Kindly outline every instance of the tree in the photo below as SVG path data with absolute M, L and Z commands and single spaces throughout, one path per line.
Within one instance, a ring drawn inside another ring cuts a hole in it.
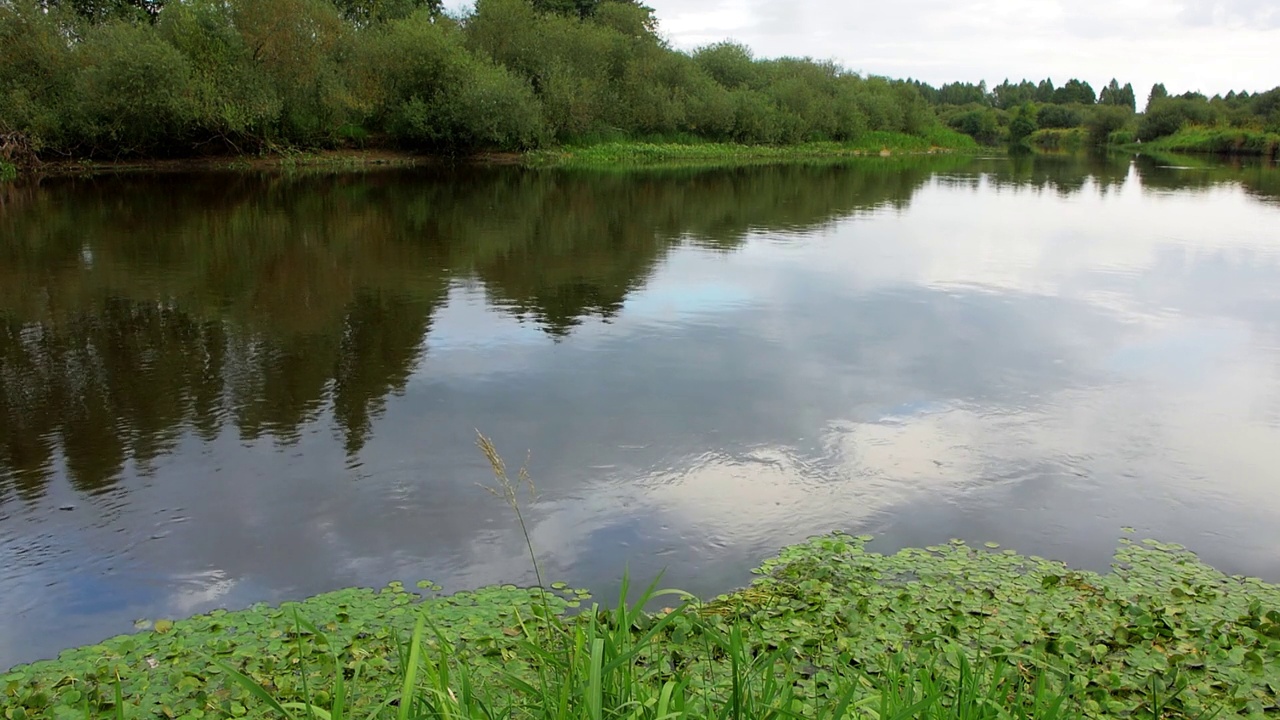
M 343 18 L 355 25 L 362 27 L 377 22 L 406 18 L 418 9 L 425 8 L 434 16 L 439 15 L 443 8 L 443 0 L 331 0 Z
M 64 8 L 72 10 L 75 14 L 92 23 L 98 23 L 114 20 L 138 21 L 143 20 L 154 21 L 159 15 L 165 4 L 165 0 L 40 0 L 39 4 L 49 10 Z
M 1018 107 L 1010 121 L 1009 128 L 1009 140 L 1011 145 L 1025 145 L 1028 137 L 1038 129 L 1036 108 L 1032 103 L 1026 102 Z
M 1148 96 L 1146 107 L 1146 112 L 1150 112 L 1154 104 L 1160 100 L 1167 98 L 1169 95 L 1165 87 L 1162 83 L 1155 83 Z
M 1103 146 L 1107 144 L 1112 133 L 1125 127 L 1129 122 L 1132 115 L 1128 108 L 1112 105 L 1103 105 L 1093 109 L 1085 123 L 1088 131 L 1090 143 L 1096 146 Z
M 538 11 L 568 16 L 575 16 L 581 19 L 585 19 L 594 16 L 600 7 L 605 4 L 615 2 L 638 6 L 652 13 L 652 9 L 635 0 L 533 0 L 533 5 Z
M 1132 112 L 1136 112 L 1136 98 L 1134 89 L 1131 83 L 1126 83 L 1121 90 L 1120 97 L 1120 101 L 1118 105 L 1126 107 Z
M 1202 124 L 1210 122 L 1213 114 L 1212 109 L 1207 102 L 1177 97 L 1166 97 L 1149 104 L 1147 110 L 1139 124 L 1137 133 L 1138 139 L 1144 142 L 1175 133 L 1187 124 Z
M 1046 78 L 1037 85 L 1035 93 L 1035 101 L 1039 103 L 1047 103 L 1054 102 L 1055 87 L 1051 78 Z
M 1012 84 L 1006 78 L 1001 84 L 994 87 L 991 92 L 993 104 L 998 108 L 1008 110 L 1016 108 L 1024 104 L 1035 100 L 1037 88 L 1035 84 L 1025 80 L 1017 84 Z
M 1037 117 L 1037 121 L 1040 127 L 1047 128 L 1069 128 L 1078 127 L 1082 121 L 1081 113 L 1073 108 L 1060 105 L 1048 104 L 1040 107 Z
M 1064 104 L 1077 103 L 1087 105 L 1093 105 L 1096 101 L 1096 96 L 1092 87 L 1086 82 L 1073 78 L 1053 93 L 1053 102 L 1057 104 Z

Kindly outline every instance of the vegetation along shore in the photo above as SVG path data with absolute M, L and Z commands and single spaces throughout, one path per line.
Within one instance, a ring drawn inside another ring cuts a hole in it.
M 1280 137 L 1280 92 L 1170 95 L 1161 84 L 1153 87 L 1140 114 L 1133 86 L 1112 81 L 1099 92 L 1078 78 L 1057 87 L 1051 79 L 987 85 L 957 82 L 941 86 L 855 73 L 832 62 L 805 58 L 760 59 L 740 43 L 720 42 L 687 53 L 669 47 L 650 8 L 628 0 L 480 0 L 461 16 L 450 16 L 436 0 L 12 0 L 0 4 L 0 164 L 0 178 L 46 162 L 166 160 L 212 156 L 287 158 L 338 149 L 392 151 L 455 157 L 536 151 L 531 161 L 585 156 L 571 149 L 607 145 L 582 162 L 646 162 L 658 153 L 667 162 L 812 158 L 816 154 L 973 148 L 974 144 L 1056 148 L 1065 144 L 1124 145 L 1169 139 L 1171 150 L 1275 155 Z
M 12 668 L 0 675 L 0 706 L 6 719 L 109 717 L 265 717 L 602 718 L 749 717 L 1144 718 L 1273 717 L 1280 709 L 1280 586 L 1217 572 L 1180 547 L 1122 539 L 1111 573 L 1080 572 L 1053 561 L 959 543 L 882 555 L 867 549 L 868 538 L 832 533 L 789 548 L 761 565 L 751 586 L 705 602 L 653 589 L 604 610 L 591 603 L 589 593 L 554 583 L 544 589 L 503 586 L 439 597 L 427 582 L 421 594 L 402 587 L 340 590 L 300 602 L 149 623 L 147 630 L 65 652 L 56 660 Z

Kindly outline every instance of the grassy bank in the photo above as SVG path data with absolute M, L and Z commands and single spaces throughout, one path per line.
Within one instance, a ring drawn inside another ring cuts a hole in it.
M 28 174 L 75 175 L 108 172 L 151 172 L 232 170 L 358 170 L 456 162 L 593 169 L 632 169 L 640 167 L 708 167 L 774 163 L 839 161 L 856 157 L 974 151 L 978 146 L 968 136 L 940 127 L 918 136 L 891 132 L 868 132 L 849 142 L 817 142 L 788 145 L 750 145 L 704 142 L 646 142 L 616 141 L 516 153 L 480 153 L 462 156 L 427 155 L 384 149 L 358 149 L 178 159 L 107 161 L 64 161 L 27 169 Z M 19 174 L 17 165 L 0 164 L 0 180 L 15 180 Z
M 1280 152 L 1280 134 L 1255 130 L 1190 126 L 1184 128 L 1173 134 L 1146 143 L 1130 145 L 1130 149 L 1146 152 L 1197 153 L 1208 154 L 1261 156 L 1275 159 Z
M 974 151 L 979 148 L 972 138 L 939 126 L 922 135 L 910 135 L 892 132 L 868 132 L 846 142 L 812 142 L 789 145 L 746 145 L 727 143 L 672 143 L 616 142 L 531 152 L 525 155 L 526 164 L 541 167 L 546 166 L 599 169 L 662 166 L 713 166 L 761 163 L 825 161 L 867 156 L 937 152 Z
M 661 602 L 673 608 L 649 612 L 618 602 L 610 612 L 587 606 L 589 593 L 555 584 L 545 591 L 504 586 L 439 598 L 427 584 L 424 597 L 396 584 L 382 590 L 350 589 L 284 605 L 155 622 L 149 629 L 0 674 L 0 704 L 5 718 L 310 716 L 324 720 L 346 717 L 485 717 L 600 718 L 749 717 L 1147 718 L 1274 717 L 1280 707 L 1280 586 L 1219 573 L 1176 546 L 1122 541 L 1111 574 L 1080 572 L 1047 560 L 957 543 L 884 555 L 866 550 L 866 538 L 834 534 L 788 548 L 759 568 L 751 586 L 703 603 L 668 594 Z M 640 599 L 652 609 L 659 594 L 650 592 Z

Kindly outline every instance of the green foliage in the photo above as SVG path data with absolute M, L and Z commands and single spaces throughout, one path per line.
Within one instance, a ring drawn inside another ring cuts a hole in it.
M 1010 120 L 1008 131 L 1009 135 L 1009 142 L 1014 145 L 1026 145 L 1029 138 L 1039 127 L 1037 120 L 1037 111 L 1033 103 L 1027 102 L 1017 108 Z
M 1070 106 L 1047 104 L 1039 107 L 1037 118 L 1039 126 L 1043 128 L 1072 128 L 1080 126 L 1084 119 L 1084 114 L 1077 108 Z
M 0 131 L 19 132 L 44 157 L 149 157 L 386 145 L 448 154 L 492 150 L 520 151 L 557 144 L 665 138 L 758 145 L 859 141 L 867 133 L 886 132 L 924 137 L 942 124 L 990 145 L 1010 137 L 1019 144 L 1034 131 L 1025 112 L 1012 134 L 1013 110 L 1035 102 L 1038 128 L 1076 128 L 1088 120 L 1096 98 L 1091 85 L 1075 78 L 1056 88 L 1052 80 L 941 85 L 860 75 L 830 62 L 804 58 L 757 59 L 745 46 L 723 41 L 686 53 L 673 50 L 660 35 L 653 9 L 635 0 L 480 0 L 460 19 L 444 15 L 440 0 L 11 0 L 0 4 L 0 93 Z M 1274 92 L 1209 100 L 1192 92 L 1176 100 L 1208 109 L 1212 119 L 1240 129 L 1280 130 L 1280 104 Z M 1143 139 L 1165 135 L 1205 114 L 1164 105 L 1159 96 L 1138 134 Z M 1097 99 L 1104 107 L 1134 108 L 1133 88 L 1112 79 Z
M 952 132 L 938 131 L 926 137 L 884 132 L 867 133 L 850 142 L 814 142 L 782 146 L 715 143 L 645 143 L 625 142 L 603 143 L 532 154 L 529 159 L 530 165 L 593 169 L 651 167 L 715 167 L 798 161 L 836 163 L 888 152 L 924 152 L 941 149 L 972 149 L 975 145 L 969 137 Z
M 1098 104 L 1126 108 L 1133 113 L 1136 109 L 1136 99 L 1132 85 L 1127 83 L 1122 89 L 1117 80 L 1113 78 L 1100 94 L 1098 100 Z
M 995 145 L 1000 139 L 1001 135 L 999 123 L 999 116 L 994 109 L 982 107 L 969 107 L 971 108 L 947 116 L 946 121 L 949 127 L 957 131 L 968 135 L 980 144 L 989 145 Z
M 184 56 L 175 48 L 161 39 L 150 27 L 114 22 L 97 29 L 85 39 L 77 54 L 84 68 L 77 76 L 76 91 L 79 101 L 74 126 L 79 136 L 92 147 L 119 154 L 155 153 L 169 150 L 187 134 L 191 95 L 191 70 Z
M 44 8 L 70 11 L 82 19 L 91 22 L 105 22 L 117 20 L 129 22 L 138 22 L 154 20 L 166 4 L 165 0 L 40 0 L 39 4 Z
M 435 17 L 443 11 L 442 0 L 332 0 L 342 17 L 357 27 L 364 27 L 376 23 L 405 18 L 422 8 Z
M 1100 105 L 1092 109 L 1085 124 L 1088 133 L 1090 145 L 1096 146 L 1105 146 L 1110 140 L 1112 134 L 1125 128 L 1130 124 L 1134 114 L 1126 107 L 1118 105 Z
M 68 144 L 66 116 L 76 102 L 74 84 L 76 68 L 71 48 L 64 38 L 64 30 L 72 23 L 68 13 L 54 10 L 45 13 L 35 1 L 20 0 L 12 3 L 0 3 L 0 63 L 0 98 L 0 131 L 23 132 L 37 151 L 50 147 L 62 147 Z
M 0 37 L 8 50 L 0 59 L 0 86 L 13 100 L 0 108 L 0 126 L 21 132 L 46 154 L 120 157 L 235 152 L 382 143 L 448 153 L 486 149 L 515 150 L 598 137 L 635 139 L 656 136 L 763 144 L 853 140 L 865 132 L 884 131 L 919 135 L 937 124 L 932 111 L 912 86 L 853 74 L 831 63 L 795 58 L 756 61 L 744 47 L 723 43 L 688 54 L 672 50 L 659 35 L 652 8 L 626 0 L 481 0 L 461 22 L 441 14 L 437 0 L 189 0 L 167 3 L 50 7 L 34 0 L 0 4 Z M 347 130 L 364 128 L 358 139 Z
M 1185 153 L 1212 153 L 1226 155 L 1257 155 L 1275 159 L 1280 152 L 1280 133 L 1257 130 L 1225 127 L 1186 127 L 1170 135 L 1161 137 L 1144 145 L 1144 151 L 1148 146 L 1155 150 Z
M 639 717 L 838 717 L 853 709 L 879 717 L 972 718 L 1269 717 L 1280 708 L 1275 679 L 1280 668 L 1280 586 L 1218 573 L 1178 546 L 1124 541 L 1109 575 L 1076 571 L 1056 562 L 955 543 L 886 556 L 867 551 L 866 538 L 835 534 L 790 547 L 762 565 L 752 586 L 705 603 L 689 602 L 651 615 L 640 608 L 662 595 L 652 586 L 629 605 L 625 589 L 613 609 L 566 614 L 589 595 L 584 591 L 504 587 L 423 599 L 395 584 L 383 591 L 346 590 L 295 603 L 153 623 L 141 633 L 66 652 L 56 661 L 16 667 L 0 676 L 0 695 L 25 718 L 140 716 L 255 716 L 269 709 L 285 717 L 329 716 L 602 718 L 627 707 Z
M 1057 104 L 1072 104 L 1093 105 L 1096 100 L 1095 92 L 1089 83 L 1073 78 L 1053 92 L 1053 102 Z
M 361 45 L 360 61 L 369 77 L 380 83 L 372 113 L 374 121 L 389 130 L 393 136 L 410 146 L 442 150 L 484 147 L 515 149 L 536 145 L 543 134 L 543 120 L 529 84 L 494 63 L 467 51 L 461 29 L 449 21 L 436 19 L 424 10 L 405 19 L 391 22 Z
M 242 151 L 267 145 L 276 132 L 276 122 L 283 109 L 283 101 L 278 91 L 258 69 L 253 52 L 236 26 L 234 6 L 217 0 L 192 0 L 175 4 L 167 9 L 158 26 L 159 35 L 182 54 L 190 68 L 190 101 L 188 117 L 192 136 L 217 138 L 231 149 Z
M 1083 147 L 1086 140 L 1086 133 L 1084 129 L 1079 127 L 1065 128 L 1042 128 L 1028 136 L 1028 144 L 1035 148 L 1054 151 L 1073 151 Z
M 1165 136 L 1171 135 L 1189 124 L 1207 124 L 1212 120 L 1213 112 L 1207 101 L 1178 97 L 1158 99 L 1150 103 L 1138 126 L 1137 135 L 1141 141 L 1146 142 Z
M 700 48 L 694 52 L 693 58 L 698 67 L 705 72 L 718 84 L 730 90 L 757 87 L 761 84 L 759 68 L 750 49 L 743 45 L 731 42 L 722 42 Z
M 1152 87 L 1148 95 L 1145 112 L 1150 112 L 1154 103 L 1169 97 L 1169 94 L 1163 83 L 1155 83 Z

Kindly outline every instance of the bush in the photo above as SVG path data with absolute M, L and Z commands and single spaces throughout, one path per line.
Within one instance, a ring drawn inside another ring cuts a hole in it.
M 1187 124 L 1207 124 L 1212 119 L 1212 111 L 1207 102 L 1179 97 L 1158 99 L 1150 103 L 1138 126 L 1137 135 L 1141 141 L 1146 142 L 1175 133 Z
M 475 56 L 466 49 L 460 29 L 450 21 L 435 21 L 428 11 L 419 11 L 406 19 L 394 21 L 363 44 L 360 63 L 381 82 L 373 113 L 378 122 L 396 138 L 412 146 L 441 150 L 469 150 L 477 148 L 518 149 L 536 146 L 543 138 L 545 129 L 540 109 L 528 83 L 489 60 Z
M 990 108 L 975 108 L 950 116 L 947 121 L 948 126 L 975 139 L 979 144 L 994 145 L 999 141 L 1000 131 L 996 111 Z
M 236 149 L 264 146 L 279 122 L 284 107 L 280 95 L 256 67 L 249 47 L 236 28 L 231 5 L 215 0 L 194 0 L 174 4 L 165 11 L 158 26 L 161 36 L 184 56 L 191 70 L 190 123 L 195 133 L 216 138 Z
M 151 26 L 137 26 L 117 21 L 91 29 L 76 54 L 83 69 L 77 76 L 76 91 L 79 98 L 76 131 L 80 138 L 98 151 L 121 155 L 174 151 L 189 129 L 192 105 L 190 68 L 185 57 L 174 47 L 163 41 Z
M 1028 139 L 1038 128 L 1036 108 L 1030 103 L 1023 103 L 1014 113 L 1009 124 L 1009 143 L 1016 145 L 1025 145 Z
M 1040 128 L 1071 128 L 1080 126 L 1083 121 L 1083 114 L 1078 110 L 1069 106 L 1049 104 L 1039 106 L 1037 117 L 1037 122 Z
M 1095 146 L 1106 145 L 1114 132 L 1121 130 L 1129 124 L 1133 115 L 1126 107 L 1110 105 L 1093 107 L 1086 122 L 1086 126 L 1089 136 L 1089 142 Z
M 70 143 L 67 133 L 66 118 L 75 99 L 73 86 L 75 69 L 70 47 L 62 30 L 72 21 L 59 10 L 44 11 L 36 2 L 0 3 L 0 94 L 0 131 L 21 132 L 35 151 L 53 148 L 65 151 Z

